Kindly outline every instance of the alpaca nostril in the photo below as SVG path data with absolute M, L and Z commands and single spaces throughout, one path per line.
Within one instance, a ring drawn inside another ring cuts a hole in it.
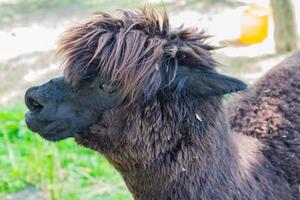
M 37 88 L 35 87 L 33 88 L 31 88 L 26 92 L 25 97 L 25 103 L 29 110 L 33 112 L 38 112 L 42 110 L 44 106 L 37 100 L 33 97 L 33 91 Z
M 34 112 L 34 111 L 38 112 L 42 110 L 43 108 L 43 106 L 38 102 L 34 99 L 30 97 L 29 97 L 27 101 L 28 101 L 28 104 L 27 104 L 30 111 Z

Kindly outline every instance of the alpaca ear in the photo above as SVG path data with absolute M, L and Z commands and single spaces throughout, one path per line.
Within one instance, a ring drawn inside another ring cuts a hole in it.
M 243 90 L 247 88 L 246 84 L 240 80 L 224 75 L 220 74 L 215 71 L 211 70 L 179 70 L 178 76 L 175 78 L 178 80 L 176 89 L 187 93 L 197 97 L 219 96 L 230 93 L 237 92 Z

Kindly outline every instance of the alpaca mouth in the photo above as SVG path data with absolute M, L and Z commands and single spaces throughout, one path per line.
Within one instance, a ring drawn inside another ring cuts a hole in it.
M 25 116 L 25 121 L 29 129 L 34 132 L 39 134 L 42 137 L 47 140 L 52 141 L 57 141 L 65 139 L 74 135 L 75 130 L 70 126 L 70 121 L 66 120 L 44 121 L 40 119 L 39 120 L 39 115 L 38 115 L 34 112 L 28 111 Z
M 66 130 L 58 133 L 53 134 L 55 133 L 52 132 L 47 132 L 39 133 L 40 136 L 45 139 L 49 141 L 58 141 L 66 139 L 73 136 L 74 134 L 73 135 L 72 131 Z

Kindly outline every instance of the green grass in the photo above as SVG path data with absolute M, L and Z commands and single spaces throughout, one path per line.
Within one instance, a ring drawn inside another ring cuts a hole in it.
M 91 200 L 127 200 L 132 199 L 123 182 L 121 177 L 104 158 L 97 153 L 79 146 L 71 139 L 55 143 L 48 142 L 42 139 L 37 135 L 30 132 L 26 127 L 23 116 L 26 111 L 24 105 L 11 108 L 0 108 L 0 196 L 4 196 L 8 194 L 16 192 L 33 185 L 44 192 L 51 200 L 74 200 L 78 199 Z

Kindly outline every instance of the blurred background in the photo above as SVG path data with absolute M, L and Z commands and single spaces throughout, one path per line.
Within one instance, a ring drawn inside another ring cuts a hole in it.
M 169 13 L 172 27 L 177 27 L 183 24 L 186 27 L 195 26 L 200 29 L 205 29 L 209 35 L 213 36 L 208 40 L 211 44 L 223 47 L 215 52 L 215 57 L 222 65 L 220 70 L 227 74 L 237 77 L 245 81 L 250 85 L 267 71 L 286 57 L 297 50 L 299 46 L 300 12 L 300 1 L 294 0 L 167 0 L 163 1 L 157 0 L 144 1 L 140 0 L 0 0 L 0 199 L 7 200 L 126 200 L 132 199 L 120 176 L 102 156 L 90 150 L 80 147 L 71 139 L 56 143 L 50 143 L 31 133 L 26 127 L 24 121 L 24 114 L 26 110 L 23 100 L 25 90 L 31 86 L 42 83 L 62 73 L 54 53 L 57 39 L 66 28 L 87 18 L 95 11 L 106 11 L 111 13 L 116 9 L 137 9 L 150 2 L 157 10 L 166 7 Z

